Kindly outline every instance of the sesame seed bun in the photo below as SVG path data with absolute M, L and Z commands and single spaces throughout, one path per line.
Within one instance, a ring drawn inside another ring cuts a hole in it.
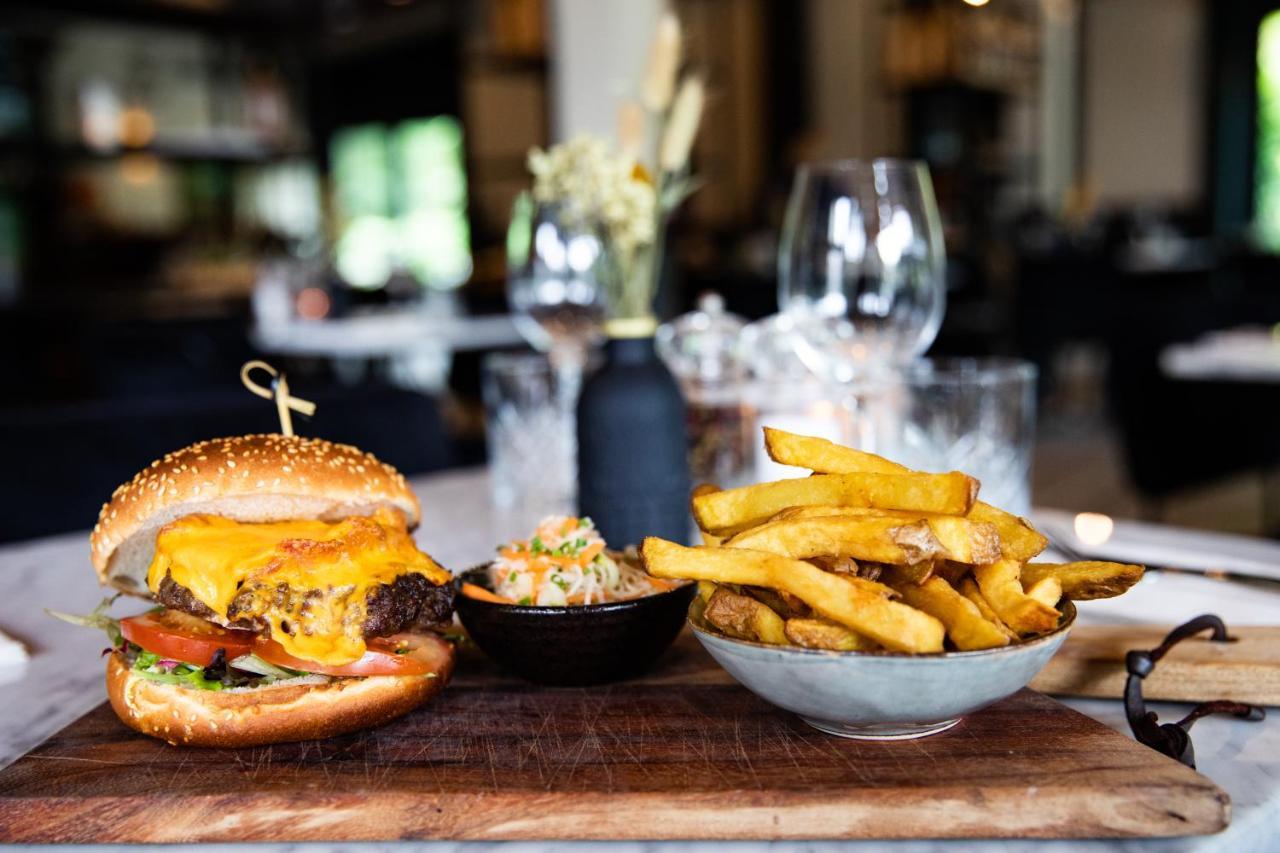
M 434 675 L 400 676 L 373 676 L 335 680 L 320 684 L 285 683 L 281 685 L 229 691 L 210 691 L 148 680 L 132 670 L 119 652 L 109 655 L 105 679 L 110 703 L 121 720 L 136 731 L 178 745 L 232 748 L 324 738 L 384 724 L 424 704 L 445 686 L 452 672 L 454 658 L 451 646 Z
M 249 523 L 301 519 L 335 520 L 352 515 L 372 515 L 380 506 L 400 510 L 412 528 L 420 519 L 420 505 L 400 472 L 357 448 L 319 439 L 277 434 L 259 434 L 202 441 L 162 457 L 115 490 L 110 501 L 104 505 L 90 538 L 92 562 L 101 583 L 133 594 L 146 595 L 146 573 L 153 557 L 156 534 L 161 526 L 179 517 L 197 513 L 211 514 Z

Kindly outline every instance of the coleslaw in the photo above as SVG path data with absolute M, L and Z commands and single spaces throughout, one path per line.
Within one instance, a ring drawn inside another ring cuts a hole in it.
M 491 588 L 495 596 L 511 604 L 542 606 L 566 606 L 596 604 L 635 598 L 674 588 L 668 582 L 651 577 L 638 567 L 607 551 L 605 542 L 590 519 L 571 516 L 553 516 L 543 520 L 529 539 L 510 542 L 498 547 L 498 555 L 489 568 Z

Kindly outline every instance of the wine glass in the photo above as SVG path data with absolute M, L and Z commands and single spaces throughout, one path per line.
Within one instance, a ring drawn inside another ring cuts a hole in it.
M 576 370 L 580 373 L 590 347 L 600 339 L 606 298 L 605 279 L 609 272 L 610 261 L 602 231 L 591 223 L 568 215 L 563 205 L 555 203 L 536 203 L 525 193 L 515 203 L 507 239 L 508 263 L 508 299 L 517 328 L 534 348 L 547 353 L 557 370 Z
M 793 316 L 822 358 L 829 379 L 841 382 L 894 371 L 925 351 L 937 335 L 945 305 L 945 258 L 940 220 L 927 167 L 916 161 L 882 159 L 867 161 L 851 160 L 801 165 L 796 175 L 785 218 L 779 253 L 779 303 L 782 310 Z

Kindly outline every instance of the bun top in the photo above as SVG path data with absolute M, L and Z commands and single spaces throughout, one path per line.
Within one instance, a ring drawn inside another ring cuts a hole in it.
M 399 471 L 357 448 L 320 439 L 274 434 L 259 434 L 202 441 L 164 456 L 116 489 L 110 501 L 104 505 L 90 538 L 92 562 L 100 582 L 137 594 L 146 594 L 145 574 L 153 557 L 157 529 L 174 519 L 199 512 L 247 522 L 264 522 L 304 519 L 334 520 L 353 515 L 370 515 L 382 506 L 398 509 L 412 529 L 420 519 L 420 504 Z

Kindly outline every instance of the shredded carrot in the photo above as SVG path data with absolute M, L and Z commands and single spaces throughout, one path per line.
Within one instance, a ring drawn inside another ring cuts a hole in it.
M 603 552 L 605 546 L 603 542 L 596 542 L 586 547 L 577 558 L 578 564 L 584 566 L 590 564 L 599 554 Z
M 646 575 L 646 579 L 656 588 L 663 591 L 666 591 L 677 588 L 680 584 L 648 575 Z
M 485 601 L 492 603 L 514 605 L 516 602 L 508 598 L 501 596 L 475 584 L 471 583 L 463 583 L 461 587 L 461 592 L 468 597 L 478 600 Z

